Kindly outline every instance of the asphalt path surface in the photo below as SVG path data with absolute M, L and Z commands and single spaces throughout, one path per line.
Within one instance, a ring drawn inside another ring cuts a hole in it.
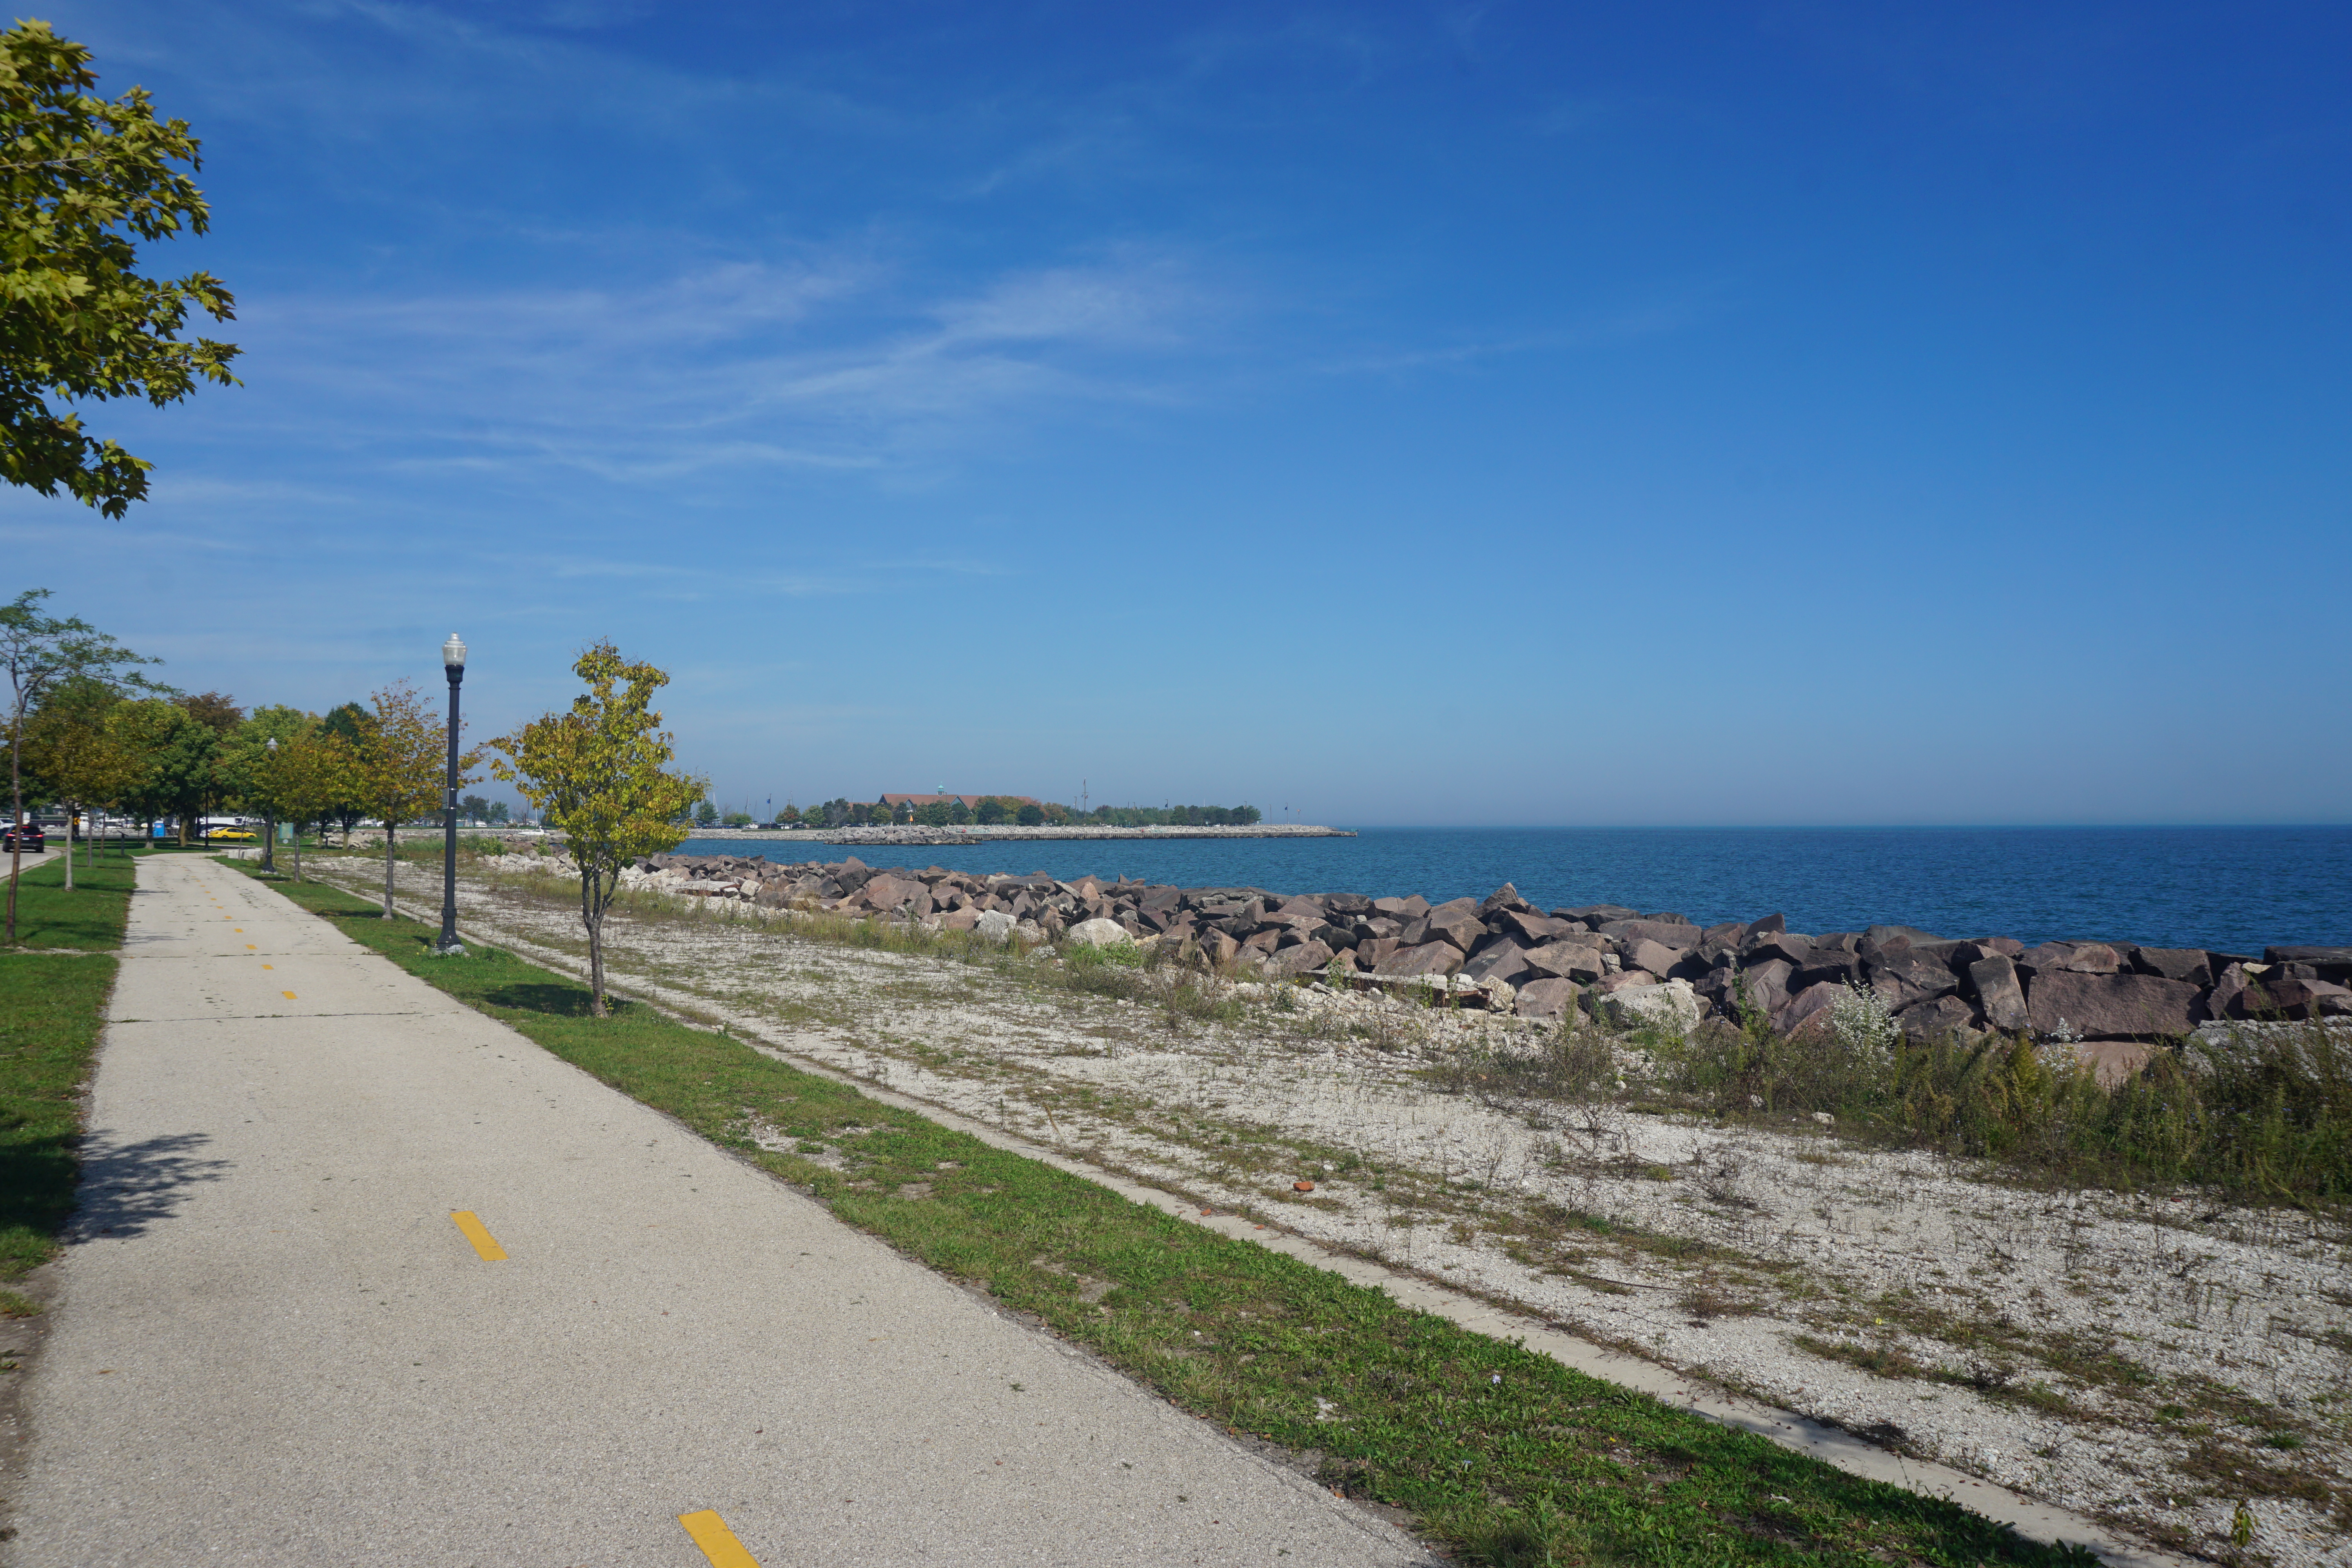
M 145 859 L 94 1084 L 89 1160 L 48 1338 L 26 1395 L 32 1442 L 5 1553 L 22 1567 L 358 1562 L 452 1565 L 994 1563 L 1427 1563 L 1410 1539 L 833 1218 L 822 1207 L 432 989 L 230 868 L 194 856 Z

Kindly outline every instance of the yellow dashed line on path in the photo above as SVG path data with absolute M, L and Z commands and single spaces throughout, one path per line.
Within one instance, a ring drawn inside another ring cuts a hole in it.
M 759 1568 L 759 1564 L 728 1528 L 716 1511 L 707 1510 L 679 1516 L 678 1521 L 714 1568 Z
M 287 1000 L 294 1000 L 298 999 L 296 994 L 289 989 L 280 993 Z
M 474 1214 L 469 1211 L 457 1211 L 450 1216 L 484 1261 L 507 1260 L 508 1255 Z

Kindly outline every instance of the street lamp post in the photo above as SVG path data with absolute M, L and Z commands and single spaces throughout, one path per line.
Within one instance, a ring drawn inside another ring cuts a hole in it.
M 448 687 L 447 766 L 445 796 L 445 871 L 441 931 L 433 950 L 438 956 L 462 956 L 465 952 L 457 933 L 456 873 L 458 770 L 459 695 L 467 649 L 462 640 L 454 631 L 442 648 Z
M 259 863 L 261 869 L 274 871 L 274 837 L 277 825 L 273 808 L 265 815 L 265 829 L 261 858 Z M 266 740 L 265 746 L 268 757 L 265 766 L 274 774 L 278 747 L 278 739 L 273 735 Z M 271 783 L 273 795 L 275 781 L 273 777 Z

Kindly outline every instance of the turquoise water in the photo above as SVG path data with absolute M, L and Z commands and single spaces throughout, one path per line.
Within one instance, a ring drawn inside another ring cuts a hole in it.
M 763 853 L 774 860 L 862 858 L 872 864 L 938 865 L 977 873 L 1043 871 L 1066 879 L 1086 873 L 1190 886 L 1239 885 L 1284 893 L 1340 891 L 1444 898 L 1484 895 L 1507 879 L 1544 908 L 1607 902 L 1682 914 L 1703 924 L 1784 913 L 1791 930 L 1816 932 L 1898 922 L 1952 936 L 2007 934 L 2031 943 L 2057 938 L 2102 938 L 2252 953 L 2272 943 L 2352 944 L 2352 827 L 2171 828 L 1609 829 L 1365 828 L 1357 838 L 1027 842 L 890 850 L 807 843 L 688 841 L 684 853 Z

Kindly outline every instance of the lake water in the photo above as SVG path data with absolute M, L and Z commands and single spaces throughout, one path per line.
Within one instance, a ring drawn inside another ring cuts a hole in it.
M 1086 873 L 1187 886 L 1249 886 L 1280 893 L 1351 891 L 1375 896 L 1482 897 L 1507 879 L 1531 902 L 1548 908 L 1607 902 L 1684 915 L 1704 925 L 1783 912 L 1791 930 L 1813 933 L 1897 922 L 1950 936 L 2010 935 L 2030 943 L 2057 938 L 2102 938 L 2257 954 L 2268 943 L 2352 944 L 2352 827 L 2170 828 L 1601 829 L 1379 828 L 1352 838 L 1130 840 L 1002 843 L 898 849 L 790 842 L 688 840 L 681 852 L 837 860 L 853 853 L 871 865 L 939 865 L 976 874 L 1043 871 L 1066 880 Z

